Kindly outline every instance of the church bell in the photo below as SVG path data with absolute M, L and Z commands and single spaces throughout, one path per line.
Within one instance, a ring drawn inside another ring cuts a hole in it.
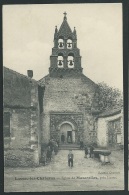
M 69 64 L 71 67 L 73 64 L 73 60 L 69 60 L 70 63 Z
M 59 64 L 57 65 L 61 66 L 62 64 L 62 60 L 58 60 Z
M 69 48 L 71 47 L 71 43 L 67 43 Z
M 61 42 L 59 42 L 59 46 L 60 48 L 63 47 L 64 44 Z

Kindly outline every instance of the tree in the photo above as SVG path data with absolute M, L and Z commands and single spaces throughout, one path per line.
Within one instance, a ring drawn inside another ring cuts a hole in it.
M 97 100 L 98 98 L 98 104 L 100 111 L 103 111 L 107 109 L 111 109 L 121 107 L 123 104 L 123 100 L 122 93 L 119 89 L 110 87 L 105 83 L 103 81 L 102 83 L 98 83 L 97 96 L 98 96 Z

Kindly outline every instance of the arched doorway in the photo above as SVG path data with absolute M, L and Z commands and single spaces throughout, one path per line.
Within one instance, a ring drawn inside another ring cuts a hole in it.
M 73 124 L 67 123 L 69 122 L 65 122 L 61 124 L 60 127 L 60 143 L 70 143 L 68 144 L 72 143 L 75 143 L 75 130 Z

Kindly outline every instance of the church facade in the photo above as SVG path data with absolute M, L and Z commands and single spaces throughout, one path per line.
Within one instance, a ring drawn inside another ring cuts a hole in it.
M 81 63 L 80 49 L 77 46 L 77 35 L 76 28 L 72 31 L 67 21 L 66 13 L 65 15 L 63 21 L 59 30 L 55 27 L 54 42 L 54 46 L 52 49 L 52 53 L 50 57 L 50 63 L 49 74 L 40 80 L 39 83 L 41 86 L 45 86 L 44 98 L 43 103 L 43 137 L 43 142 L 48 142 L 51 138 L 61 141 L 61 135 L 63 134 L 65 138 L 65 143 L 71 142 L 72 143 L 79 143 L 80 139 L 87 143 L 92 142 L 96 142 L 96 127 L 95 129 L 96 121 L 96 117 L 98 113 L 98 109 L 95 102 L 95 96 L 97 89 L 97 85 L 91 80 L 83 74 L 83 69 Z M 68 138 L 70 139 L 68 142 Z

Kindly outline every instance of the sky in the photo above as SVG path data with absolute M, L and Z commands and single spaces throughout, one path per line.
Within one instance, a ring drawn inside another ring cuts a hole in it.
M 83 72 L 85 75 L 96 83 L 103 82 L 107 83 L 109 86 L 119 88 L 122 92 L 123 88 L 123 56 L 122 23 L 122 3 L 88 3 L 82 4 L 44 4 L 8 5 L 4 5 L 3 8 L 3 65 L 22 74 L 27 75 L 27 70 L 29 69 L 33 70 L 34 79 L 38 80 L 47 75 L 50 64 L 50 56 L 52 51 L 55 26 L 59 28 L 63 21 L 64 11 L 67 11 L 67 20 L 72 30 L 76 27 L 77 35 L 77 45 L 80 50 L 80 54 L 82 57 L 82 64 Z

